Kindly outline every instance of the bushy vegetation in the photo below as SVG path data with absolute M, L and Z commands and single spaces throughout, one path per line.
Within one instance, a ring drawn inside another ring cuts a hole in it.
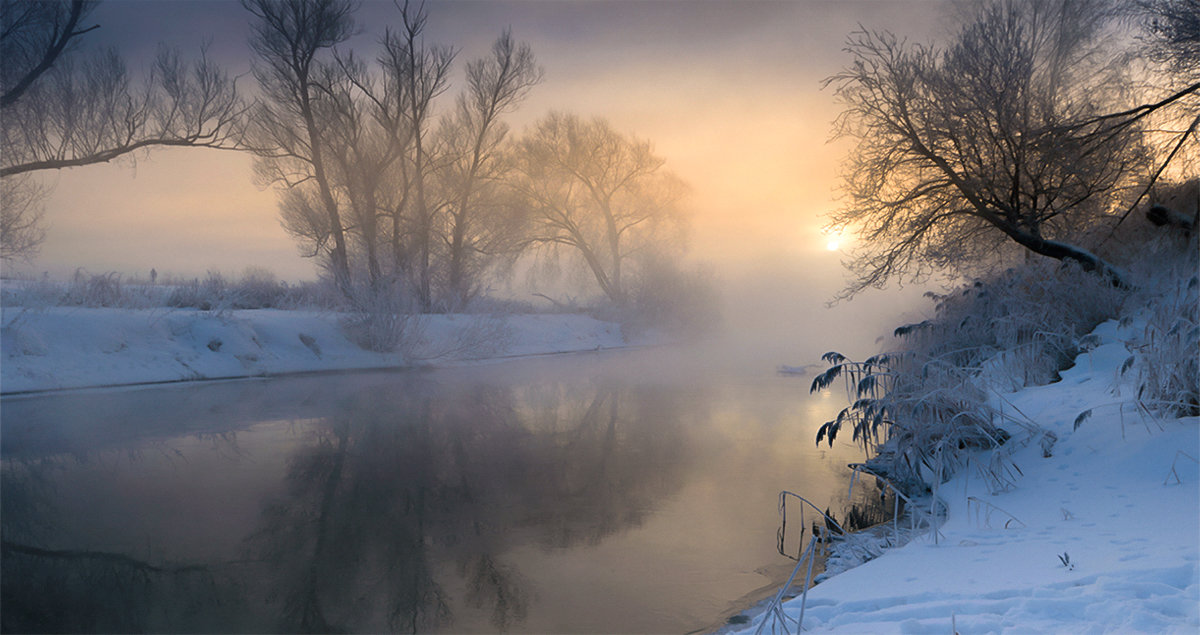
M 418 340 L 421 327 L 421 316 L 414 311 L 415 301 L 399 289 L 355 289 L 350 294 L 349 307 L 341 321 L 342 328 L 346 335 L 361 348 L 377 352 L 393 352 L 403 345 L 413 346 Z
M 231 279 L 217 271 L 209 271 L 204 278 L 149 280 L 127 278 L 118 272 L 91 273 L 79 268 L 66 283 L 45 278 L 37 280 L 5 280 L 0 301 L 3 305 L 36 308 L 55 306 L 72 306 L 94 308 L 119 308 L 142 309 L 163 307 L 197 309 L 207 311 L 225 311 L 235 309 L 294 308 L 335 308 L 341 300 L 338 293 L 327 284 L 317 282 L 292 285 L 278 280 L 274 273 L 260 267 L 249 267 L 239 278 Z
M 1090 334 L 1102 321 L 1123 318 L 1126 325 L 1144 324 L 1144 335 L 1134 343 L 1124 371 L 1135 376 L 1137 406 L 1167 415 L 1196 414 L 1200 399 L 1198 295 L 1196 252 L 1168 241 L 1143 242 L 1140 263 L 1131 269 L 1136 288 L 1117 288 L 1108 280 L 1073 265 L 1043 259 L 990 276 L 943 295 L 927 294 L 935 301 L 932 318 L 895 329 L 896 349 L 857 363 L 831 351 L 823 357 L 830 367 L 812 381 L 812 392 L 844 386 L 851 404 L 819 429 L 816 441 L 832 443 L 844 426 L 850 426 L 853 439 L 872 455 L 869 468 L 909 487 L 935 485 L 964 464 L 970 451 L 1001 446 L 1015 433 L 1030 441 L 1046 434 L 1002 404 L 1001 393 L 1057 380 L 1059 371 L 1071 366 L 1076 356 L 1099 343 Z M 1003 467 L 993 471 L 1002 481 Z

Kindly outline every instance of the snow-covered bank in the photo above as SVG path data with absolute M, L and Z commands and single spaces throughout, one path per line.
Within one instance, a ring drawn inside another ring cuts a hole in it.
M 930 535 L 816 585 L 808 594 L 803 627 L 808 632 L 881 633 L 980 633 L 1003 632 L 1054 633 L 1197 633 L 1200 629 L 1200 420 L 1194 417 L 1165 421 L 1153 419 L 1135 407 L 1136 389 L 1120 370 L 1129 353 L 1124 344 L 1136 334 L 1110 321 L 1095 331 L 1102 345 L 1080 356 L 1059 382 L 997 397 L 1007 410 L 1015 409 L 1058 437 L 1045 456 L 1042 444 L 1033 441 L 1010 455 L 1019 472 L 1005 492 L 983 478 L 979 466 L 989 464 L 985 453 L 976 464 L 938 488 L 950 511 L 936 543 Z M 801 611 L 799 598 L 784 604 L 785 613 L 794 621 Z M 755 633 L 764 615 L 739 628 Z M 762 632 L 777 632 L 781 625 L 769 619 Z M 1078 417 L 1090 408 L 1091 417 Z
M 425 316 L 407 327 L 411 344 L 403 347 L 404 353 L 380 353 L 364 350 L 345 336 L 337 314 L 316 311 L 242 310 L 219 313 L 191 310 L 153 309 L 100 309 L 60 307 L 27 311 L 19 307 L 4 307 L 0 347 L 0 392 L 7 394 L 34 391 L 190 380 L 260 376 L 304 372 L 389 368 L 424 362 L 585 351 L 627 346 L 619 325 L 580 315 L 519 315 L 496 317 L 453 315 Z

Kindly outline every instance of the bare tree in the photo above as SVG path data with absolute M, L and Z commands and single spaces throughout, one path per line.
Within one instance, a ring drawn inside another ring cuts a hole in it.
M 398 204 L 404 207 L 394 209 L 395 228 L 399 229 L 399 219 L 406 214 L 411 222 L 410 232 L 414 242 L 418 300 L 423 311 L 432 309 L 433 260 L 433 236 L 437 207 L 430 199 L 427 189 L 431 165 L 427 136 L 432 120 L 432 106 L 435 99 L 447 89 L 449 71 L 455 55 L 454 49 L 442 46 L 427 46 L 422 36 L 427 17 L 422 7 L 414 7 L 406 0 L 401 8 L 401 26 L 399 31 L 386 31 L 379 61 L 384 70 L 386 87 L 391 87 L 384 97 L 396 100 L 381 109 L 385 117 L 395 117 L 392 127 L 401 138 L 401 145 L 406 151 L 401 179 L 405 195 L 400 198 Z M 397 241 L 393 249 L 400 250 Z
M 329 82 L 329 116 L 325 118 L 334 182 L 349 205 L 353 223 L 353 235 L 357 236 L 360 249 L 365 257 L 369 282 L 372 288 L 377 288 L 383 277 L 380 255 L 382 233 L 379 224 L 382 201 L 387 199 L 384 189 L 388 184 L 388 173 L 400 158 L 403 147 L 402 137 L 385 128 L 389 120 L 381 114 L 372 96 L 372 82 L 365 64 L 349 55 L 344 58 L 339 56 L 338 65 L 342 74 Z
M 676 205 L 686 190 L 684 183 L 663 167 L 665 161 L 653 153 L 650 142 L 621 136 L 602 119 L 583 120 L 572 114 L 552 113 L 541 120 L 518 144 L 516 160 L 519 175 L 514 184 L 527 201 L 534 225 L 528 241 L 536 245 L 568 248 L 581 256 L 605 295 L 617 306 L 626 306 L 629 299 L 624 279 L 626 262 L 656 239 L 656 232 L 677 217 Z
M 143 149 L 168 146 L 236 148 L 240 140 L 243 106 L 233 82 L 203 54 L 195 62 L 185 62 L 173 48 L 161 47 L 149 77 L 138 80 L 130 76 L 120 56 L 112 49 L 80 59 L 73 55 L 80 37 L 99 26 L 83 26 L 95 3 L 82 0 L 58 1 L 4 0 L 0 13 L 0 123 L 0 176 L 6 192 L 47 193 L 45 189 L 29 187 L 29 181 L 7 182 L 24 174 L 108 162 Z M 19 232 L 0 234 L 5 254 L 33 255 L 43 233 L 37 225 L 40 200 L 19 199 L 23 205 L 5 205 L 4 228 Z
M 507 206 L 497 186 L 508 168 L 501 150 L 509 129 L 499 118 L 515 109 L 531 88 L 541 81 L 542 74 L 528 45 L 515 43 L 507 30 L 493 43 L 492 56 L 470 62 L 467 67 L 467 88 L 458 97 L 454 114 L 443 122 L 440 132 L 452 156 L 443 171 L 443 180 L 451 195 L 444 237 L 448 251 L 448 292 L 458 307 L 467 304 L 478 290 L 478 278 L 484 258 L 509 248 L 515 225 L 511 204 Z
M 321 54 L 351 36 L 354 28 L 352 17 L 354 6 L 349 0 L 243 0 L 243 6 L 256 18 L 250 43 L 258 57 L 253 71 L 266 99 L 257 104 L 252 117 L 252 144 L 260 158 L 257 169 L 264 180 L 292 188 L 311 182 L 315 187 L 318 201 L 327 219 L 325 226 L 333 243 L 329 253 L 334 278 L 341 289 L 349 290 L 351 282 L 346 237 L 338 203 L 335 199 L 329 171 L 324 128 L 327 122 L 320 119 L 320 115 L 335 110 L 326 103 L 331 98 L 329 84 L 338 72 L 330 62 L 320 59 Z
M 856 32 L 847 43 L 853 64 L 828 80 L 846 108 L 838 124 L 838 134 L 858 142 L 845 168 L 846 207 L 832 217 L 834 227 L 857 226 L 863 244 L 851 266 L 858 279 L 846 290 L 846 296 L 901 275 L 919 276 L 939 267 L 955 268 L 992 256 L 1003 244 L 1016 244 L 1036 254 L 1073 262 L 1121 281 L 1117 269 L 1072 241 L 1081 229 L 1106 220 L 1129 200 L 1132 188 L 1147 178 L 1151 165 L 1142 142 L 1142 124 L 1149 113 L 1181 102 L 1187 91 L 1154 103 L 1114 113 L 1114 105 L 1130 98 L 1119 89 L 1127 85 L 1101 46 L 1109 14 L 1087 0 L 1026 1 L 1012 0 L 985 4 L 944 51 L 906 43 L 887 33 Z

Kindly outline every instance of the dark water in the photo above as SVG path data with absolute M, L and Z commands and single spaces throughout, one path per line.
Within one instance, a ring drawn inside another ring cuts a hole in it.
M 807 395 L 808 379 L 776 376 L 771 368 L 726 372 L 666 350 L 517 361 L 445 370 L 324 376 L 7 399 L 2 406 L 2 618 L 4 631 L 204 631 L 685 632 L 708 628 L 785 578 L 792 564 L 776 552 L 777 492 L 786 488 L 837 510 L 846 504 L 846 463 L 862 458 L 853 447 L 815 448 L 814 430 L 843 404 Z

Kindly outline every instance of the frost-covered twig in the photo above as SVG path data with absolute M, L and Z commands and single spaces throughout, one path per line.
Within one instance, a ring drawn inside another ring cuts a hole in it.
M 807 562 L 808 567 L 801 599 L 801 606 L 799 618 L 795 620 L 797 634 L 801 630 L 808 589 L 811 584 L 813 562 L 815 558 L 815 548 L 818 540 L 817 536 L 813 536 L 803 554 L 798 560 L 787 580 L 770 602 L 755 632 L 756 635 L 761 635 L 769 619 L 771 624 L 770 633 L 789 633 L 789 622 L 793 620 L 787 616 L 783 608 L 784 596 L 792 584 L 801 567 Z
M 976 525 L 982 528 L 991 528 L 990 520 L 992 511 L 998 511 L 1008 516 L 1009 520 L 1005 522 L 1004 528 L 1008 529 L 1013 522 L 1019 523 L 1022 528 L 1027 527 L 1025 523 L 1012 514 L 993 504 L 973 496 L 967 497 L 968 507 L 968 515 L 971 515 L 971 507 L 974 503 L 974 516 L 976 521 Z M 982 526 L 980 523 L 980 511 L 982 506 L 986 506 L 987 512 L 984 516 Z
M 1176 483 L 1174 484 L 1181 484 L 1182 482 L 1176 469 L 1178 460 L 1181 456 L 1199 464 L 1200 462 L 1194 457 L 1181 450 L 1178 450 L 1174 458 L 1170 471 L 1164 481 L 1164 485 L 1168 485 L 1171 477 L 1174 476 Z

